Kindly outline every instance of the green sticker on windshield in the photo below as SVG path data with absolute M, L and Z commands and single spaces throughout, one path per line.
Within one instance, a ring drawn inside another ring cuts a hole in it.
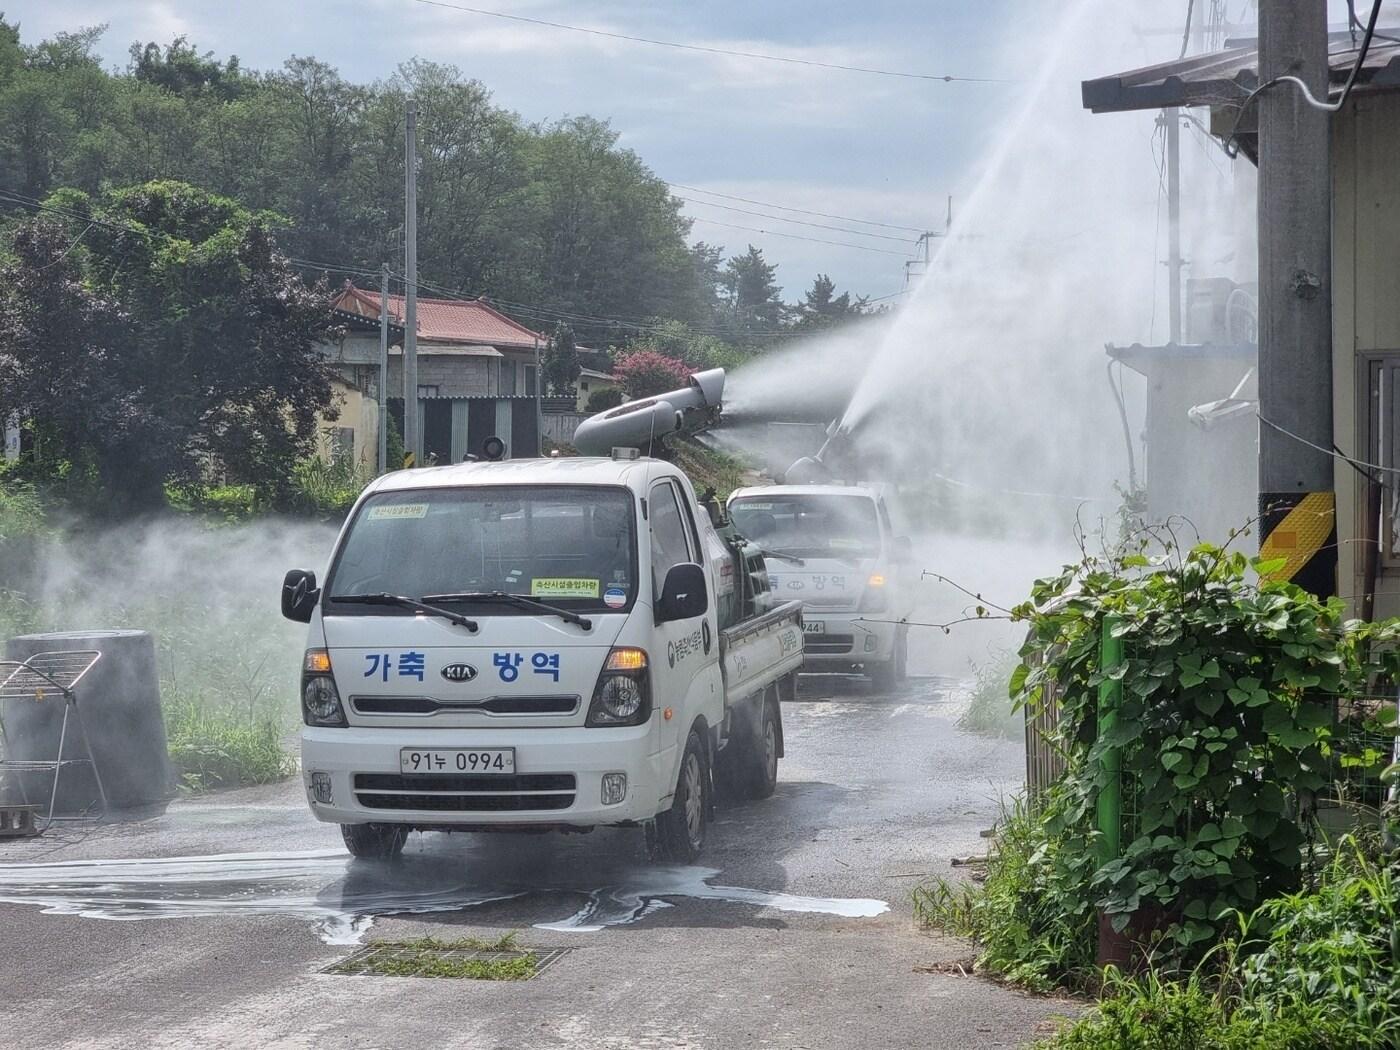
M 428 503 L 414 503 L 412 504 L 395 504 L 374 506 L 369 509 L 367 516 L 368 520 L 401 519 L 421 519 L 426 517 L 428 510 Z
M 544 598 L 598 598 L 600 589 L 600 581 L 595 578 L 532 578 L 530 592 L 532 596 Z

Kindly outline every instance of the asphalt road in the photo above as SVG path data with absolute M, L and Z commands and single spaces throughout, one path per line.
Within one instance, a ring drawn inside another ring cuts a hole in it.
M 297 781 L 186 801 L 118 823 L 60 830 L 0 847 L 0 1034 L 6 1047 L 372 1047 L 618 1050 L 637 1048 L 781 1048 L 787 1050 L 1014 1047 L 1042 1033 L 1067 1004 L 1026 996 L 948 967 L 971 956 L 967 944 L 916 929 L 909 892 L 924 874 L 947 874 L 951 857 L 980 851 L 1000 798 L 1017 789 L 1022 769 L 1019 748 L 955 730 L 960 691 L 950 679 L 916 678 L 900 696 L 878 696 L 860 679 L 805 677 L 797 702 L 783 705 L 787 750 L 774 798 L 719 811 L 701 868 L 655 868 L 644 861 L 639 832 L 603 831 L 581 836 L 414 835 L 397 867 L 349 861 L 335 828 L 310 819 Z M 332 976 L 318 971 L 354 950 L 353 940 L 500 935 L 514 929 L 523 944 L 571 949 L 543 973 L 528 982 Z

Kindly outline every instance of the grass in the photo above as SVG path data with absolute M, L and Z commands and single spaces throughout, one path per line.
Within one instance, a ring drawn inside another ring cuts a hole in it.
M 970 661 L 974 676 L 971 702 L 956 723 L 959 728 L 969 732 L 1006 739 L 1020 738 L 1025 732 L 1023 713 L 1013 710 L 1009 692 L 1010 679 L 1018 659 L 1005 649 L 993 649 L 984 662 Z
M 353 956 L 329 968 L 327 972 L 345 975 L 358 975 L 449 978 L 506 981 L 527 980 L 537 973 L 538 960 L 535 955 L 516 946 L 516 934 L 512 932 L 494 941 L 469 938 L 447 941 L 429 937 L 397 942 L 384 941 L 371 944 L 367 952 Z M 496 958 L 480 958 L 478 953 L 494 953 Z
M 224 703 L 208 702 L 195 695 L 168 692 L 163 699 L 169 754 L 182 788 L 192 793 L 221 788 L 268 783 L 283 779 L 295 772 L 295 761 L 283 745 L 289 720 L 272 712 L 252 712 Z
M 708 488 L 713 488 L 722 503 L 736 489 L 744 484 L 743 478 L 744 466 L 739 460 L 722 452 L 707 448 L 694 440 L 683 438 L 672 438 L 668 445 L 673 461 L 689 478 L 698 495 Z
M 980 948 L 977 967 L 1039 992 L 1093 985 L 1093 915 L 1067 915 L 1060 910 L 1067 888 L 1053 884 L 1056 870 L 1046 844 L 1023 797 L 1004 807 L 980 883 L 938 877 L 916 888 L 913 897 L 915 917 L 925 925 L 974 940 Z

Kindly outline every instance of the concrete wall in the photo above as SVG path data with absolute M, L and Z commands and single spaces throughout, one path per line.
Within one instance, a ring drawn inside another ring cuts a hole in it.
M 378 410 L 376 401 L 354 387 L 344 383 L 337 383 L 335 387 L 336 401 L 340 413 L 336 421 L 321 420 L 318 427 L 317 454 L 324 461 L 330 463 L 342 446 L 339 431 L 349 430 L 354 432 L 348 447 L 356 468 L 373 474 L 377 468 L 378 445 Z
M 1333 121 L 1333 378 L 1335 443 L 1345 454 L 1362 461 L 1376 462 L 1380 449 L 1370 446 L 1368 394 L 1370 363 L 1382 355 L 1400 355 L 1400 183 L 1395 170 L 1400 153 L 1400 92 L 1356 97 Z M 1374 527 L 1369 520 L 1367 483 L 1356 470 L 1338 460 L 1334 474 L 1338 500 L 1339 565 L 1338 578 L 1339 593 L 1353 600 L 1366 590 L 1366 551 L 1374 548 Z M 1400 565 L 1380 568 L 1376 582 L 1375 617 L 1400 615 Z M 1387 475 L 1389 486 L 1400 479 Z
M 1146 519 L 1156 524 L 1177 516 L 1188 520 L 1204 541 L 1226 543 L 1232 529 L 1243 529 L 1255 515 L 1257 504 L 1257 423 L 1252 412 L 1218 420 L 1205 429 L 1188 419 L 1189 408 L 1229 396 L 1256 360 L 1255 355 L 1224 348 L 1202 347 L 1198 348 L 1165 348 L 1147 364 L 1147 429 L 1145 475 L 1148 505 Z M 1180 538 L 1194 542 L 1194 535 L 1188 531 Z

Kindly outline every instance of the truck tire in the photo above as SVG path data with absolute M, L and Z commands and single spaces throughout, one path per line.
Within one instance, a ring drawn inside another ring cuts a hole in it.
M 710 771 L 705 746 L 699 730 L 691 729 L 682 758 L 676 789 L 671 807 L 654 819 L 654 830 L 649 837 L 653 859 L 667 862 L 691 863 L 699 857 L 705 842 L 708 820 Z
M 878 692 L 897 692 L 907 679 L 907 646 L 908 640 L 906 627 L 899 627 L 897 631 L 890 658 L 881 664 L 876 664 L 869 673 L 874 687 Z
M 402 852 L 409 828 L 405 825 L 382 823 L 367 823 L 363 824 L 341 824 L 341 833 L 347 849 L 355 858 L 376 859 L 389 859 L 397 856 Z
M 759 701 L 757 735 L 733 739 L 719 757 L 724 760 L 716 774 L 722 773 L 727 795 L 736 800 L 758 800 L 768 798 L 774 793 L 777 783 L 777 771 L 782 739 L 781 719 L 777 688 L 770 688 Z

